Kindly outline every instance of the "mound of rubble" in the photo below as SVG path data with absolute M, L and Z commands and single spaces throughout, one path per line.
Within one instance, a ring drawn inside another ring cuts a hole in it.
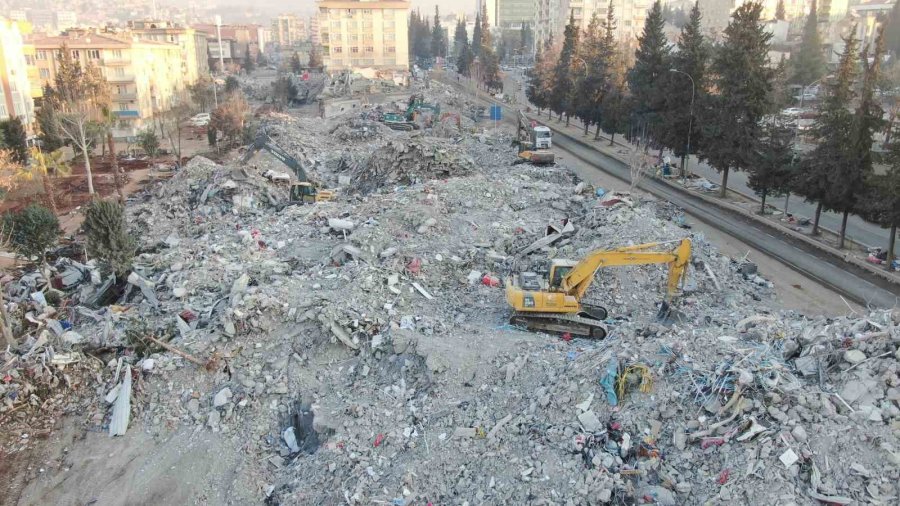
M 114 304 L 90 309 L 78 293 L 94 294 L 104 281 L 91 264 L 59 263 L 52 271 L 5 284 L 11 310 L 30 314 L 35 338 L 25 341 L 3 371 L 1 417 L 26 425 L 22 401 L 40 407 L 49 385 L 83 377 L 90 397 L 57 408 L 86 415 L 89 428 L 116 434 L 138 429 L 162 438 L 179 426 L 221 434 L 245 463 L 233 480 L 230 501 L 278 504 L 812 504 L 895 503 L 900 493 L 900 408 L 900 311 L 815 319 L 775 307 L 772 283 L 749 262 L 732 260 L 683 225 L 683 214 L 668 203 L 590 188 L 563 167 L 514 166 L 508 134 L 465 136 L 457 144 L 420 134 L 385 132 L 386 143 L 359 147 L 332 171 L 341 141 L 329 137 L 314 147 L 290 130 L 304 121 L 277 129 L 280 144 L 301 156 L 319 179 L 332 181 L 343 170 L 354 176 L 337 201 L 284 207 L 285 188 L 254 167 L 227 167 L 199 157 L 128 205 L 129 222 L 143 244 L 129 280 L 117 280 Z M 579 259 L 592 250 L 686 238 L 693 240 L 693 257 L 677 310 L 665 323 L 655 320 L 667 273 L 664 266 L 600 269 L 587 298 L 609 309 L 607 340 L 565 339 L 512 327 L 500 280 L 516 270 L 546 271 L 550 258 Z M 32 296 L 48 284 L 56 290 L 46 302 Z

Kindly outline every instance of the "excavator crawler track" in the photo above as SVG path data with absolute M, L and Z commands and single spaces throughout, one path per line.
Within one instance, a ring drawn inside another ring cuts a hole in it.
M 603 321 L 594 318 L 586 313 L 570 314 L 548 313 L 517 313 L 510 318 L 510 324 L 524 326 L 533 331 L 545 331 L 561 333 L 568 333 L 598 340 L 604 339 L 607 335 L 607 328 Z

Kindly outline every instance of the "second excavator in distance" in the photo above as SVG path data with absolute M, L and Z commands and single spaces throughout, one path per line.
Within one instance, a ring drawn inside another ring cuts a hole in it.
M 548 279 L 543 279 L 535 272 L 525 272 L 509 277 L 506 282 L 506 299 L 515 312 L 509 321 L 515 325 L 523 325 L 532 330 L 566 333 L 598 339 L 606 338 L 607 329 L 604 323 L 608 315 L 606 308 L 584 304 L 582 300 L 593 281 L 598 269 L 607 267 L 658 264 L 669 264 L 666 296 L 661 305 L 661 313 L 667 311 L 678 290 L 679 283 L 683 280 L 691 255 L 691 241 L 686 238 L 675 242 L 676 246 L 668 251 L 654 251 L 654 249 L 670 243 L 651 243 L 606 250 L 595 250 L 579 261 L 556 259 L 551 261 Z

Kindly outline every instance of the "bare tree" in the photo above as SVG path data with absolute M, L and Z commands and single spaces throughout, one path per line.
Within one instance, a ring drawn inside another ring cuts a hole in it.
M 231 142 L 238 140 L 242 137 L 246 117 L 250 110 L 247 102 L 242 93 L 238 92 L 229 94 L 227 100 L 223 103 L 212 113 L 210 126 L 223 133 L 226 138 Z
M 652 170 L 653 164 L 653 157 L 645 152 L 644 148 L 639 145 L 630 148 L 628 159 L 631 180 L 630 191 L 634 191 L 638 186 L 643 178 Z
M 182 99 L 165 112 L 156 113 L 157 127 L 164 141 L 168 142 L 170 149 L 175 156 L 177 162 L 180 163 L 181 159 L 182 149 L 181 143 L 182 139 L 181 125 L 190 118 L 195 110 L 187 99 Z
M 55 117 L 56 125 L 63 137 L 67 137 L 83 156 L 88 184 L 88 192 L 93 195 L 94 189 L 90 161 L 90 151 L 106 129 L 103 125 L 109 118 L 109 90 L 98 67 L 90 64 L 83 68 L 72 56 L 65 44 L 60 50 L 58 65 L 54 86 L 46 86 L 45 99 L 58 113 Z

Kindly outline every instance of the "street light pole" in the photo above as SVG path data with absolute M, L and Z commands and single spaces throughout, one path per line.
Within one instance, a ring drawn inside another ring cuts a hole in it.
M 801 118 L 804 98 L 807 89 L 820 82 L 826 78 L 827 76 L 816 80 L 802 87 L 801 89 L 799 105 L 800 113 L 798 115 L 795 127 L 794 144 L 792 163 L 796 160 L 797 148 L 796 144 L 799 136 L 799 126 Z M 786 218 L 788 214 L 788 208 L 790 195 L 790 191 L 788 191 L 785 198 L 784 211 L 783 209 L 784 215 Z
M 691 99 L 689 111 L 689 124 L 688 128 L 686 152 L 682 160 L 682 181 L 685 181 L 687 173 L 687 166 L 689 162 L 690 150 L 690 143 L 692 130 L 693 110 L 695 95 L 695 83 L 693 77 L 686 72 L 671 68 L 670 72 L 682 74 L 688 77 L 691 83 Z

